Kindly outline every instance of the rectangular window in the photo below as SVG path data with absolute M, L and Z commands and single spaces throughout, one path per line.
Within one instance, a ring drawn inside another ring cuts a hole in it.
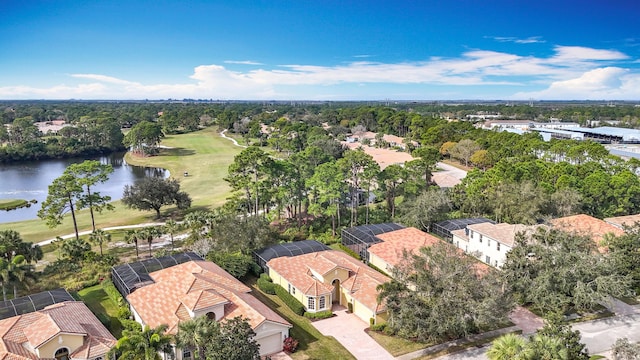
M 308 309 L 313 310 L 315 310 L 315 298 L 311 297 L 308 297 Z
M 323 296 L 319 298 L 319 309 L 321 310 L 325 308 L 326 306 L 325 300 L 325 296 Z
M 488 256 L 487 255 L 485 260 L 487 261 L 484 261 L 488 264 L 491 264 L 490 257 Z
M 497 242 L 497 250 L 499 253 L 500 249 L 500 244 L 501 243 Z
M 498 262 L 499 261 L 495 260 L 495 267 L 498 267 Z
M 182 359 L 191 359 L 192 355 L 191 356 L 191 351 L 189 350 L 183 350 L 182 357 Z
M 291 293 L 292 291 L 292 287 L 290 283 L 288 285 L 288 292 Z
M 482 243 L 483 237 L 481 234 L 479 237 L 479 242 Z

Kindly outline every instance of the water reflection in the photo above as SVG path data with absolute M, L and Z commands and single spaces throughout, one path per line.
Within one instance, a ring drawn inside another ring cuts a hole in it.
M 48 194 L 48 187 L 55 178 L 59 177 L 70 164 L 83 162 L 84 158 L 52 160 L 26 162 L 15 164 L 0 164 L 0 199 L 14 199 L 35 200 L 39 202 L 28 208 L 23 208 L 10 211 L 0 211 L 0 223 L 18 221 L 37 218 L 37 213 Z M 132 184 L 137 180 L 147 177 L 169 177 L 168 171 L 158 168 L 149 168 L 130 165 L 124 161 L 124 153 L 118 153 L 90 159 L 97 160 L 104 164 L 111 164 L 114 170 L 107 182 L 96 187 L 101 194 L 111 196 L 112 200 L 120 199 L 125 185 Z

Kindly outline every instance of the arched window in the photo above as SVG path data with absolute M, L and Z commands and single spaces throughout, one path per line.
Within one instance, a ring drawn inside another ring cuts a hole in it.
M 55 352 L 54 356 L 56 360 L 69 360 L 69 350 L 66 348 L 60 348 Z
M 216 319 L 216 314 L 213 312 L 210 312 L 206 313 L 207 318 L 213 321 L 217 320 Z

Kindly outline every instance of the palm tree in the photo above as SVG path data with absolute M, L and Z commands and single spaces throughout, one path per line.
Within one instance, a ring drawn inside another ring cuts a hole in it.
M 136 258 L 139 259 L 139 255 L 138 240 L 142 239 L 143 237 L 142 229 L 129 229 L 131 230 L 127 230 L 124 237 L 124 241 L 129 244 L 134 244 L 136 252 Z
M 122 360 L 161 360 L 159 353 L 172 354 L 171 340 L 171 336 L 166 334 L 167 325 L 161 325 L 155 328 L 150 328 L 146 326 L 141 330 L 127 330 L 123 331 L 123 335 L 118 341 L 115 347 L 112 348 L 107 355 L 110 359 L 116 358 Z
M 111 234 L 105 232 L 101 229 L 96 230 L 90 234 L 89 239 L 90 243 L 98 244 L 100 248 L 100 255 L 103 256 L 103 243 L 107 242 L 108 243 L 111 239 Z
M 21 255 L 16 255 L 9 264 L 7 268 L 9 276 L 9 281 L 13 286 L 13 294 L 16 299 L 18 295 L 17 290 L 17 286 L 20 284 L 27 286 L 27 280 L 34 280 L 34 275 L 33 266 L 27 263 L 25 257 Z
M 205 316 L 200 316 L 200 317 L 180 323 L 178 332 L 176 336 L 176 346 L 183 349 L 193 349 L 194 355 L 194 359 L 198 360 L 205 357 L 206 347 L 212 340 L 217 331 L 218 324 Z
M 559 338 L 542 335 L 536 335 L 528 342 L 533 353 L 531 359 L 542 360 L 565 360 L 569 359 L 568 353 L 567 349 Z
M 524 360 L 530 358 L 532 351 L 528 348 L 527 340 L 516 334 L 511 333 L 502 336 L 493 341 L 490 349 L 488 350 L 487 355 L 490 360 Z
M 160 229 L 159 229 L 155 227 L 147 227 L 142 229 L 143 234 L 142 238 L 146 239 L 148 246 L 149 252 L 149 256 L 152 257 L 152 243 L 153 239 L 161 235 Z
M 13 287 L 14 298 L 17 298 L 17 288 L 18 284 L 23 284 L 28 279 L 33 278 L 33 267 L 27 263 L 23 255 L 17 255 L 10 261 L 0 257 L 0 285 L 2 289 L 3 300 L 6 301 L 6 286 L 12 283 Z
M 164 233 L 165 233 L 170 235 L 171 245 L 171 250 L 173 253 L 174 247 L 174 234 L 179 231 L 181 227 L 178 223 L 173 220 L 168 220 L 165 224 L 163 229 Z

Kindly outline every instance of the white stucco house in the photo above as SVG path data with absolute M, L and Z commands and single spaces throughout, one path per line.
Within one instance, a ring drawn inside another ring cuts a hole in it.
M 536 225 L 530 226 L 519 224 L 514 225 L 505 223 L 496 224 L 488 223 L 471 224 L 463 229 L 452 231 L 453 239 L 452 237 L 453 244 L 467 253 L 476 257 L 480 260 L 489 265 L 499 268 L 503 265 L 506 259 L 506 255 L 514 246 L 515 238 L 518 233 L 532 233 L 541 225 Z

